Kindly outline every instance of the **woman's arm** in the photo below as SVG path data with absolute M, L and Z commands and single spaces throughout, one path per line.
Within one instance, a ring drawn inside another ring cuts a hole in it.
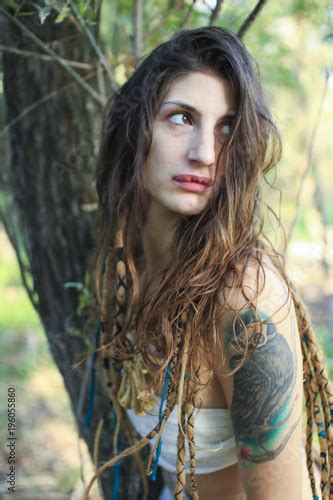
M 259 318 L 248 306 L 242 311 L 238 320 L 232 312 L 221 319 L 221 347 L 226 355 L 224 365 L 218 364 L 218 355 L 214 364 L 215 370 L 227 399 L 231 414 L 237 446 L 239 467 L 242 481 L 248 500 L 270 500 L 301 499 L 302 483 L 302 407 L 303 381 L 302 356 L 295 312 L 286 287 L 276 272 L 269 266 L 265 265 L 265 286 L 256 301 L 257 312 L 264 323 L 261 334 Z M 227 378 L 221 374 L 221 368 L 231 370 L 237 367 L 241 361 L 246 343 L 246 326 L 249 337 L 249 356 L 244 365 L 233 375 Z M 256 266 L 252 265 L 247 268 L 244 280 L 249 296 L 253 293 L 257 272 Z M 243 307 L 246 303 L 242 294 L 236 292 L 230 299 L 232 307 Z M 253 348 L 258 340 L 258 346 Z

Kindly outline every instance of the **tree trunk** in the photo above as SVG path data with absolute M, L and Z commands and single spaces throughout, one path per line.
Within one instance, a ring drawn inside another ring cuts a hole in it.
M 3 172 L 3 180 L 7 193 L 5 206 L 2 216 L 7 232 L 16 252 L 24 284 L 43 324 L 52 356 L 63 378 L 80 435 L 86 442 L 92 457 L 96 427 L 108 404 L 108 398 L 100 366 L 97 367 L 95 398 L 90 430 L 85 429 L 84 419 L 87 409 L 89 388 L 84 388 L 83 399 L 80 393 L 86 379 L 83 366 L 73 373 L 71 368 L 94 343 L 94 326 L 87 322 L 87 308 L 82 312 L 79 308 L 80 291 L 73 287 L 65 287 L 66 283 L 86 283 L 95 242 L 95 213 L 96 198 L 93 183 L 96 144 L 99 131 L 101 107 L 55 62 L 3 52 L 5 114 L 7 134 L 2 141 L 9 148 L 10 158 Z M 96 64 L 90 45 L 71 18 L 56 24 L 54 12 L 41 24 L 35 11 L 32 15 L 18 17 L 37 37 L 66 59 Z M 142 487 L 133 457 L 122 461 L 119 498 L 132 499 L 142 498 Z M 40 49 L 7 17 L 1 15 L 0 20 L 4 39 L 2 43 L 7 46 L 39 53 Z M 112 454 L 113 419 L 109 416 L 101 436 L 100 463 L 109 460 Z M 103 473 L 101 482 L 104 498 L 111 499 L 114 469 L 108 469 Z M 92 74 L 85 81 L 97 90 L 96 71 L 77 69 L 82 77 Z M 151 483 L 151 498 L 156 498 L 162 485 L 161 473 L 155 483 Z

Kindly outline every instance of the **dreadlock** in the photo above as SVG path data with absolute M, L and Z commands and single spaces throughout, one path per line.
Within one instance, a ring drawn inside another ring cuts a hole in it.
M 145 468 L 139 453 L 155 436 L 156 440 L 148 458 L 146 474 L 150 475 L 153 471 L 151 466 L 155 451 L 160 443 L 164 426 L 177 401 L 181 408 L 178 441 L 177 463 L 177 481 L 175 491 L 175 498 L 182 498 L 185 481 L 185 437 L 189 438 L 191 461 L 191 479 L 194 490 L 194 499 L 199 498 L 196 492 L 195 471 L 194 415 L 194 404 L 187 403 L 185 397 L 187 382 L 185 375 L 187 355 L 189 349 L 190 333 L 189 329 L 190 323 L 187 319 L 187 311 L 182 311 L 181 322 L 186 331 L 185 340 L 179 332 L 175 352 L 170 363 L 170 379 L 167 390 L 166 405 L 159 423 L 143 438 L 125 450 L 121 454 L 117 454 L 117 446 L 119 431 L 122 423 L 127 432 L 127 436 L 132 442 L 132 436 L 130 432 L 130 425 L 124 409 L 120 404 L 117 395 L 121 378 L 121 362 L 112 356 L 112 340 L 121 333 L 125 319 L 126 289 L 126 268 L 124 260 L 123 243 L 123 228 L 117 232 L 116 251 L 116 281 L 117 285 L 115 321 L 114 320 L 112 333 L 110 337 L 110 319 L 107 304 L 110 293 L 110 287 L 112 271 L 112 251 L 106 256 L 105 274 L 101 304 L 101 327 L 102 331 L 101 346 L 96 350 L 102 353 L 103 366 L 105 379 L 110 399 L 111 405 L 115 409 L 117 421 L 113 439 L 114 458 L 103 464 L 96 472 L 90 481 L 83 496 L 85 500 L 89 500 L 89 492 L 94 482 L 106 468 L 113 466 L 124 457 L 134 454 L 144 482 L 144 499 L 148 496 L 147 482 L 144 474 Z M 94 446 L 94 463 L 98 464 L 98 451 L 102 426 L 105 419 L 105 414 L 101 419 L 96 431 Z M 175 368 L 181 359 L 181 373 L 179 382 L 175 376 Z M 184 425 L 187 414 L 187 426 Z
M 126 269 L 123 248 L 122 230 L 117 234 L 116 251 L 116 280 L 117 286 L 115 319 L 111 336 L 109 335 L 111 323 L 107 306 L 110 289 L 112 270 L 111 251 L 106 259 L 106 266 L 101 306 L 101 318 L 102 334 L 100 351 L 102 355 L 104 373 L 110 399 L 110 406 L 115 410 L 117 422 L 113 438 L 114 457 L 99 467 L 90 481 L 84 494 L 84 500 L 89 500 L 89 492 L 94 482 L 106 468 L 111 467 L 127 456 L 134 454 L 144 485 L 144 499 L 148 497 L 148 487 L 146 477 L 152 474 L 152 463 L 160 442 L 164 427 L 174 407 L 178 402 L 178 416 L 177 461 L 176 465 L 177 477 L 174 493 L 176 499 L 182 498 L 185 485 L 185 440 L 188 439 L 190 454 L 190 475 L 193 499 L 199 499 L 195 475 L 195 464 L 194 413 L 199 387 L 199 368 L 196 368 L 193 399 L 187 400 L 189 378 L 186 374 L 191 331 L 187 311 L 182 312 L 182 323 L 185 335 L 178 333 L 176 348 L 170 364 L 170 377 L 167 389 L 166 404 L 162 417 L 156 426 L 144 437 L 134 444 L 130 424 L 125 409 L 120 405 L 117 393 L 120 384 L 122 363 L 112 356 L 112 340 L 121 333 L 125 319 L 126 289 Z M 321 481 L 320 486 L 323 499 L 329 499 L 333 485 L 333 467 L 332 432 L 333 396 L 322 352 L 314 331 L 311 327 L 307 311 L 292 283 L 288 280 L 295 309 L 303 354 L 304 392 L 307 418 L 306 433 L 306 448 L 307 464 L 314 498 L 319 498 L 315 483 L 313 449 L 313 423 L 317 426 L 320 448 Z M 117 447 L 118 435 L 122 423 L 132 446 L 118 454 Z M 94 463 L 98 464 L 98 450 L 104 414 L 96 430 L 94 448 Z M 145 466 L 139 452 L 155 437 L 156 441 L 150 452 Z M 178 381 L 176 377 L 176 365 L 181 366 Z
M 310 327 L 310 321 L 306 310 L 294 288 L 291 287 L 301 341 L 303 358 L 304 386 L 304 392 L 307 416 L 306 435 L 306 445 L 307 465 L 310 477 L 312 490 L 314 498 L 318 496 L 316 489 L 312 454 L 313 420 L 315 420 L 319 439 L 320 451 L 321 479 L 320 488 L 324 499 L 329 499 L 333 492 L 333 428 L 332 424 L 333 408 L 333 395 L 332 390 L 320 345 L 317 340 L 314 330 Z

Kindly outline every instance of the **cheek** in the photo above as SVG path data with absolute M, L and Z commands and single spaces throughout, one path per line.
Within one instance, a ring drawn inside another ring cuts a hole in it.
M 153 154 L 149 154 L 144 164 L 143 169 L 143 181 L 145 189 L 150 192 L 156 189 L 156 186 L 158 186 L 159 175 L 158 168 L 158 163 Z
M 167 151 L 160 144 L 157 148 L 153 143 L 152 146 L 144 164 L 144 174 L 149 182 L 149 178 L 158 180 L 163 178 L 163 173 L 165 173 L 168 168 L 168 158 Z

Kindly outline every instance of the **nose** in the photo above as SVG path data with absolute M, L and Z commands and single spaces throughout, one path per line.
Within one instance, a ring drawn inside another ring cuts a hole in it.
M 216 147 L 215 142 L 216 140 L 213 128 L 206 125 L 206 127 L 197 128 L 191 139 L 188 151 L 188 159 L 204 165 L 210 166 L 215 164 L 216 152 Z

